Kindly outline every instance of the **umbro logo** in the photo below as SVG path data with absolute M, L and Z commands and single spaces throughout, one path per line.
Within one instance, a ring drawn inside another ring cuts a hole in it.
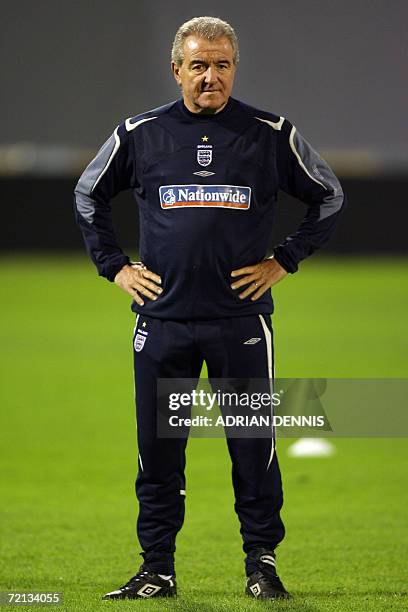
M 259 583 L 257 583 L 255 584 L 250 586 L 249 588 L 253 594 L 256 598 L 260 595 L 261 591 L 261 589 Z
M 204 171 L 199 171 L 192 173 L 195 175 L 197 175 L 203 177 L 208 177 L 215 174 L 214 172 L 206 171 L 202 170 Z
M 261 338 L 257 337 L 254 337 L 244 342 L 243 344 L 248 345 L 253 345 L 261 341 Z
M 137 591 L 137 594 L 141 597 L 148 598 L 154 596 L 157 592 L 161 590 L 161 587 L 159 586 L 148 583 L 146 583 L 142 588 Z

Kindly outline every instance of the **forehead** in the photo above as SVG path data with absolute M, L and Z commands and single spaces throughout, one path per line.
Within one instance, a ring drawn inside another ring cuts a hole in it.
M 221 56 L 232 61 L 234 53 L 230 40 L 226 37 L 220 37 L 210 41 L 210 40 L 194 35 L 190 35 L 185 40 L 183 45 L 184 51 L 185 61 L 190 61 L 193 59 L 204 57 L 215 57 L 220 58 Z

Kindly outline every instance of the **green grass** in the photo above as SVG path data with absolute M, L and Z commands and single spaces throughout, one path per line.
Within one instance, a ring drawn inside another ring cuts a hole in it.
M 3 258 L 1 274 L 1 405 L 2 409 L 1 590 L 63 591 L 64 603 L 55 610 L 152 610 L 215 611 L 274 609 L 293 611 L 407 610 L 407 444 L 405 439 L 335 439 L 336 455 L 325 459 L 292 459 L 285 452 L 291 440 L 280 440 L 279 449 L 284 480 L 286 537 L 278 552 L 280 575 L 295 597 L 291 602 L 255 602 L 243 596 L 243 559 L 230 482 L 230 466 L 224 439 L 190 439 L 188 451 L 186 523 L 178 539 L 177 564 L 179 597 L 176 601 L 101 602 L 100 595 L 126 581 L 140 562 L 134 527 L 137 510 L 133 489 L 136 461 L 131 348 L 132 317 L 126 295 L 97 276 L 85 258 L 62 256 Z M 324 259 L 320 256 L 305 263 L 299 273 L 275 287 L 276 314 L 274 320 L 278 376 L 407 377 L 406 363 L 408 292 L 405 280 L 408 260 Z

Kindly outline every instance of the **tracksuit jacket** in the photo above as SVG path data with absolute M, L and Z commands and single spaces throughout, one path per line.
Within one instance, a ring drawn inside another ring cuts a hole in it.
M 273 256 L 288 272 L 294 273 L 301 261 L 327 242 L 334 229 L 344 202 L 344 195 L 338 180 L 330 168 L 287 119 L 252 107 L 231 97 L 226 106 L 218 113 L 211 115 L 191 113 L 181 99 L 161 107 L 128 119 L 119 125 L 84 171 L 75 189 L 76 214 L 88 251 L 100 274 L 112 282 L 117 273 L 129 260 L 118 245 L 112 226 L 110 201 L 121 190 L 132 189 L 140 212 L 139 256 L 147 268 L 161 276 L 163 292 L 156 301 L 146 299 L 143 307 L 134 302 L 131 309 L 144 315 L 164 319 L 205 319 L 273 313 L 272 295 L 268 291 L 256 301 L 237 297 L 243 289 L 231 290 L 231 270 L 261 262 L 267 255 L 279 189 L 307 203 L 307 211 L 298 229 L 273 250 Z

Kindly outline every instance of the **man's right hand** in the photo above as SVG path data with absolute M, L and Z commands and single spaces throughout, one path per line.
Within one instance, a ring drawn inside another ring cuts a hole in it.
M 161 283 L 161 277 L 148 270 L 141 261 L 130 265 L 125 265 L 116 275 L 114 281 L 119 287 L 130 295 L 141 307 L 145 304 L 140 294 L 154 300 L 162 293 L 162 288 L 156 285 Z

